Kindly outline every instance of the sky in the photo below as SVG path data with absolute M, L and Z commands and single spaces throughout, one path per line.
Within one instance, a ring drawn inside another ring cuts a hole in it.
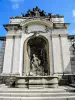
M 74 36 L 75 32 L 75 0 L 0 0 L 0 36 L 5 36 L 7 32 L 6 31 L 3 26 L 3 24 L 8 24 L 9 22 L 9 18 L 12 16 L 18 16 L 22 13 L 26 14 L 24 13 L 26 13 L 28 9 L 32 9 L 36 7 L 37 6 L 42 10 L 44 10 L 47 14 L 50 13 L 63 15 L 65 20 L 65 23 L 70 23 L 70 25 L 67 31 L 69 35 L 70 34 L 73 34 Z

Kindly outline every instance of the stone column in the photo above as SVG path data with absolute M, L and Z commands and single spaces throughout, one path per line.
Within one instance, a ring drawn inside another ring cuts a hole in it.
M 60 46 L 60 52 L 61 58 L 60 56 L 61 60 L 61 61 L 62 73 L 64 73 L 64 67 L 63 56 L 62 45 L 61 36 L 59 34 L 59 38 Z
M 13 69 L 12 73 L 15 74 L 19 74 L 19 66 L 20 54 L 20 40 L 21 36 L 17 35 L 19 36 L 15 36 L 14 46 L 13 57 Z
M 22 76 L 23 68 L 23 40 L 21 35 L 20 44 L 19 43 L 20 47 L 20 53 L 19 66 L 19 70 L 20 76 Z
M 52 33 L 50 36 L 50 51 L 49 49 L 50 53 L 50 75 L 54 74 L 54 65 L 53 52 L 53 48 L 52 37 Z
M 13 36 L 7 36 L 6 40 L 6 44 L 5 51 L 4 59 L 3 72 L 5 74 L 11 74 L 12 72 L 12 64 L 13 54 L 14 40 Z
M 30 59 L 28 55 L 27 46 L 27 42 L 29 41 L 25 41 L 24 46 L 24 67 L 23 71 L 24 75 L 28 75 L 30 71 Z
M 6 37 L 8 38 L 6 38 L 6 42 L 5 53 L 4 60 L 3 73 L 7 74 L 5 73 L 9 74 L 10 73 L 11 74 L 12 72 L 12 75 L 15 70 L 15 73 L 17 69 L 16 68 L 19 62 L 17 62 L 19 57 L 18 56 L 18 49 L 20 48 L 17 48 L 17 43 L 18 43 L 16 39 L 15 41 L 15 36 L 16 36 L 20 35 L 21 31 L 20 32 L 21 28 L 19 24 L 6 24 L 8 25 L 4 25 L 5 29 L 9 32 L 8 33 Z M 15 52 L 16 50 L 16 54 Z M 20 29 L 20 30 L 19 31 L 19 29 Z M 18 31 L 17 32 L 17 30 L 18 30 Z M 16 67 L 15 68 L 15 66 L 16 66 Z M 19 66 L 18 65 L 18 67 L 19 67 Z
M 31 34 L 26 34 L 25 31 L 26 30 L 22 31 L 22 33 L 20 43 L 20 55 L 19 66 L 19 70 L 20 76 L 25 75 L 26 75 L 26 67 L 27 67 L 26 62 L 24 66 L 24 57 L 26 58 L 27 53 L 27 49 L 26 47 L 26 52 L 25 56 L 24 56 L 24 52 L 25 48 L 24 50 L 24 45 L 26 41 L 26 39 L 27 39 L 31 36 L 33 35 Z M 27 46 L 27 45 L 26 44 L 26 46 Z M 28 63 L 29 63 L 29 62 L 28 61 Z M 25 69 L 25 70 L 24 71 L 24 69 Z

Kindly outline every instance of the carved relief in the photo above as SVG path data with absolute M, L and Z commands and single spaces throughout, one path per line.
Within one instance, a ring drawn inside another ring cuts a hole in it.
M 34 31 L 31 30 L 31 33 L 29 29 L 28 31 L 28 26 L 25 26 L 25 34 L 35 33 L 34 34 L 36 35 L 40 33 L 45 33 L 49 32 L 49 28 L 46 26 L 45 25 L 45 29 L 40 31 L 41 30 L 37 31 L 38 30 Z
M 25 26 L 25 33 L 29 34 L 28 33 L 28 26 Z

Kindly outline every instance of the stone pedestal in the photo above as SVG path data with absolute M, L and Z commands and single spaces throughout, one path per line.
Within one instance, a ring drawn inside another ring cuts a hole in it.
M 17 81 L 16 79 L 16 87 L 23 88 L 30 88 L 28 89 L 33 88 L 45 88 L 58 87 L 58 77 L 56 76 L 23 76 L 21 77 L 16 77 Z

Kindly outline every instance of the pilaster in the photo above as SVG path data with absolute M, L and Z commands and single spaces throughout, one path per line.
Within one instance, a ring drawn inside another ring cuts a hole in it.
M 49 48 L 50 52 L 50 74 L 54 74 L 54 65 L 53 52 L 53 47 L 52 36 L 52 32 L 50 35 L 50 50 Z
M 19 74 L 19 67 L 20 55 L 20 44 L 21 40 L 20 42 L 21 38 L 20 36 L 15 36 L 14 45 L 13 58 L 13 65 L 12 63 L 13 67 L 12 70 L 12 74 Z
M 14 42 L 14 38 L 12 37 L 8 37 L 10 38 L 6 38 L 6 43 L 5 52 L 4 59 L 3 72 L 5 74 L 10 74 L 12 71 L 12 66 L 13 52 Z
M 61 35 L 59 35 L 59 39 L 60 45 L 60 55 L 61 61 L 62 73 L 64 73 L 64 67 L 63 56 L 62 46 Z

